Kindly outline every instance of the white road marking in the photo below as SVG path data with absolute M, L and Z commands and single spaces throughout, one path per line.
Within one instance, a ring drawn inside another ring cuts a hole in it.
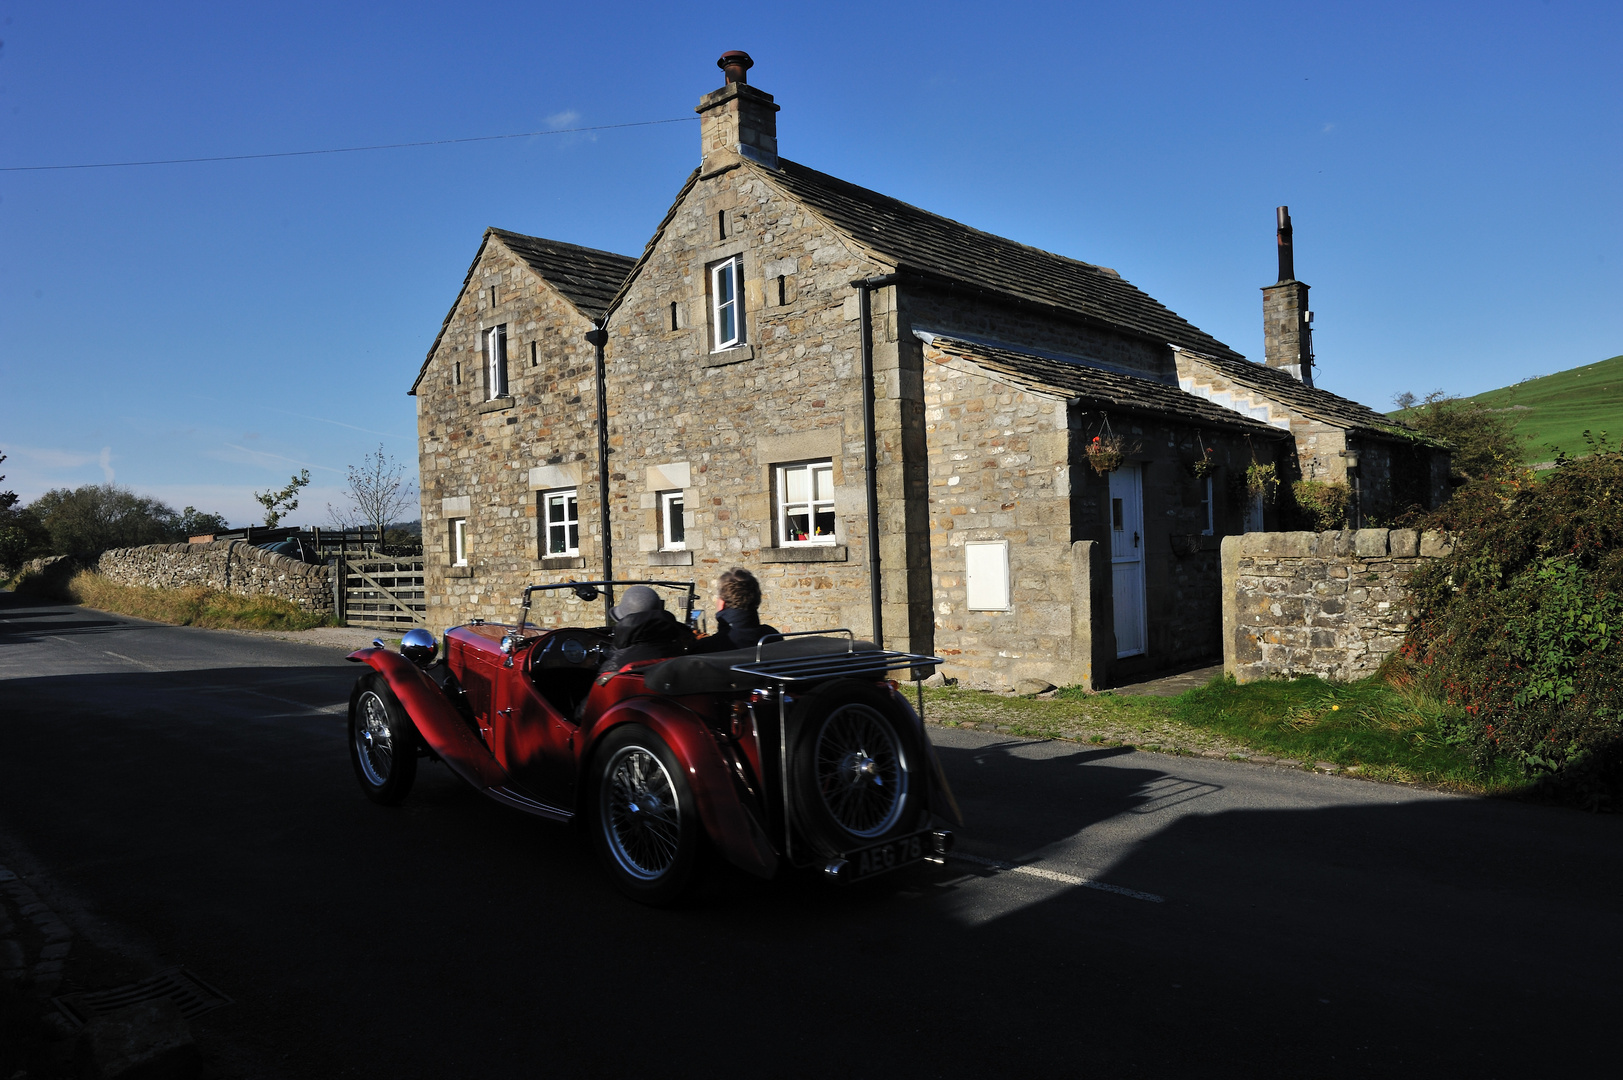
M 154 666 L 119 653 L 108 650 L 102 650 L 107 655 L 116 658 L 146 669 L 156 671 L 161 669 Z
M 1009 863 L 954 851 L 946 857 L 950 859 L 969 862 L 1011 873 L 1021 874 L 1059 883 L 1089 888 L 1154 903 L 1163 903 L 1165 898 L 1155 894 L 1126 888 L 1095 880 L 1062 873 L 1034 865 Z

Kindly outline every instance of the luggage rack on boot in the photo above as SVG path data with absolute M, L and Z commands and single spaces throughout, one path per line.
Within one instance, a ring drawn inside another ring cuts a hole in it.
M 840 629 L 768 635 L 756 646 L 756 659 L 750 663 L 733 665 L 731 671 L 767 679 L 786 685 L 847 675 L 874 674 L 905 667 L 916 669 L 938 665 L 944 661 L 936 656 L 893 651 L 874 647 L 858 650 L 853 631 L 847 628 Z M 824 637 L 844 633 L 847 637 L 847 650 L 842 653 L 824 653 L 808 656 L 761 659 L 763 645 L 793 638 Z M 921 675 L 912 681 L 921 681 Z

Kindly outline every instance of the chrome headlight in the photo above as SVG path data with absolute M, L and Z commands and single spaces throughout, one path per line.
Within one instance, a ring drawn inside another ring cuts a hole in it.
M 403 656 L 418 666 L 426 666 L 433 661 L 437 653 L 437 643 L 430 631 L 420 628 L 413 628 L 402 636 L 400 650 Z

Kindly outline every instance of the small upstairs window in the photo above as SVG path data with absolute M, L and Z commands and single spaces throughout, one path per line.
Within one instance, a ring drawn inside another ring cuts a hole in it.
M 742 346 L 745 342 L 742 299 L 743 293 L 742 258 L 734 257 L 718 264 L 711 269 L 712 326 L 714 333 L 713 352 Z
M 487 376 L 486 381 L 487 399 L 491 400 L 508 395 L 507 364 L 507 326 L 503 324 L 485 331 L 484 349 Z

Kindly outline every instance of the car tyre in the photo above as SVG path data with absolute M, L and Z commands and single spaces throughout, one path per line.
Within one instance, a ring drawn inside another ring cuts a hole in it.
M 659 907 L 679 899 L 691 882 L 699 861 L 701 828 L 693 795 L 675 754 L 657 734 L 642 725 L 626 724 L 609 733 L 594 756 L 591 833 L 601 862 L 622 892 L 640 902 Z
M 794 752 L 789 767 L 797 823 L 809 842 L 828 855 L 841 854 L 917 831 L 924 801 L 922 759 L 908 726 L 900 720 L 890 694 L 877 686 L 850 678 L 828 682 L 796 702 L 792 732 Z
M 379 805 L 396 805 L 406 797 L 415 782 L 419 736 L 407 713 L 381 676 L 372 673 L 358 680 L 349 708 L 349 749 L 356 776 L 366 796 Z

